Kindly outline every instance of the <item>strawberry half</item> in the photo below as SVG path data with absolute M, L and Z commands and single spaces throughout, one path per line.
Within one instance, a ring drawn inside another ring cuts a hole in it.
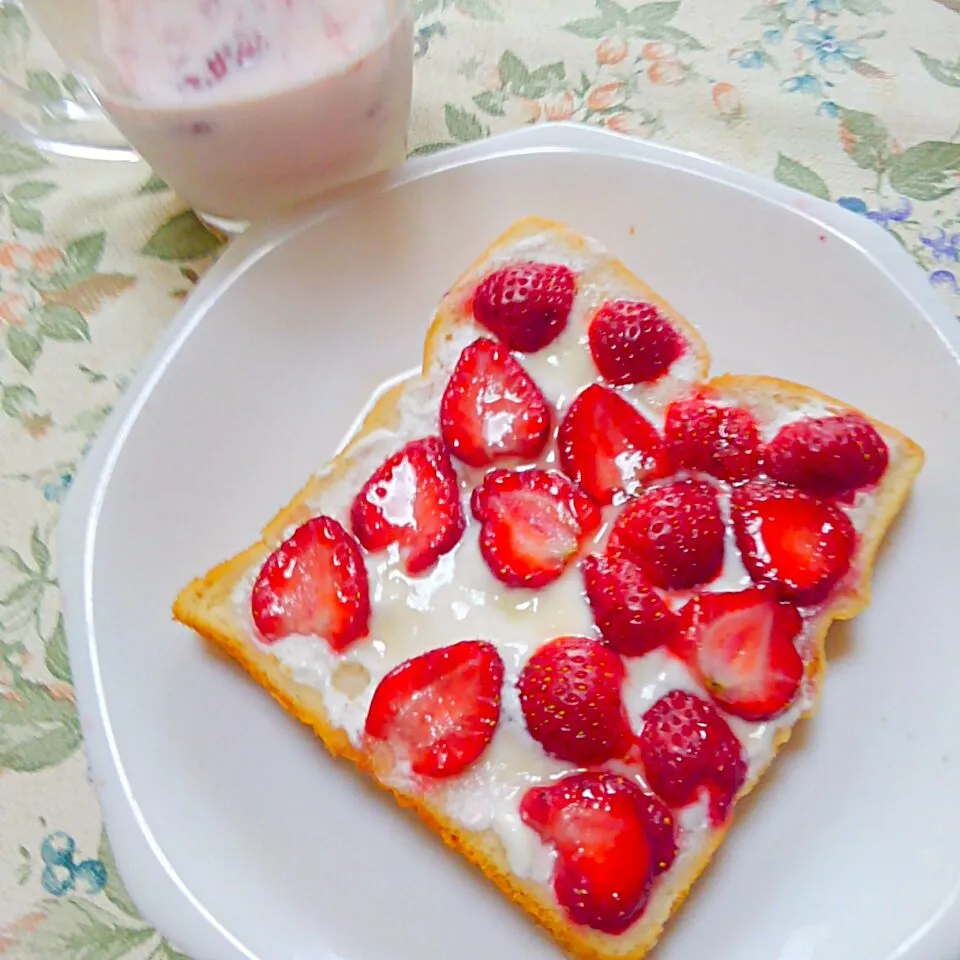
M 539 588 L 557 579 L 578 554 L 588 536 L 598 528 L 602 519 L 600 509 L 583 491 L 561 473 L 534 469 L 525 471 L 494 470 L 487 474 L 482 485 L 473 491 L 472 512 L 482 524 L 479 540 L 480 552 L 494 576 L 510 587 Z
M 267 558 L 252 588 L 251 614 L 262 641 L 271 645 L 292 634 L 322 637 L 336 651 L 342 651 L 358 639 L 367 636 L 371 610 L 367 572 L 361 552 L 355 540 L 336 520 L 321 515 L 304 523 Z
M 713 580 L 723 568 L 725 528 L 715 488 L 704 481 L 688 479 L 649 489 L 627 504 L 615 523 L 608 542 L 608 555 L 623 556 L 636 563 L 645 579 L 653 585 L 665 589 L 687 589 Z
M 598 641 L 587 637 L 568 636 L 551 640 L 534 653 L 521 672 L 517 685 L 521 706 L 529 733 L 550 756 L 583 766 L 599 764 L 623 754 L 631 738 L 622 698 L 622 687 L 625 676 L 623 664 L 618 654 Z
M 754 588 L 735 593 L 704 593 L 696 597 L 683 608 L 684 641 L 688 646 L 687 660 L 694 674 L 716 702 L 729 713 L 749 721 L 767 721 L 779 715 L 794 701 L 804 674 L 804 665 L 794 643 L 803 626 L 803 619 L 794 607 L 778 603 L 768 589 Z
M 887 445 L 876 429 L 864 418 L 854 413 L 837 416 L 805 419 L 784 426 L 768 445 L 766 471 L 771 477 L 809 492 L 822 495 L 834 495 L 874 485 L 882 477 L 888 466 L 889 452 Z
M 405 571 L 412 576 L 423 573 L 433 566 L 438 559 L 457 545 L 466 527 L 457 478 L 445 446 L 437 436 L 410 441 L 375 471 L 354 500 L 351 511 L 352 528 L 359 541 L 370 552 L 381 552 L 393 545 L 399 546 Z
M 656 306 L 648 302 L 624 300 L 616 300 L 605 303 L 596 314 L 589 327 L 588 336 L 591 352 L 598 370 L 607 381 L 619 385 L 653 382 L 663 376 L 686 349 L 685 341 Z
M 557 858 L 553 881 L 557 899 L 573 922 L 610 934 L 620 934 L 640 917 L 646 905 L 654 878 L 674 861 L 677 849 L 673 818 L 657 799 L 644 793 L 637 784 L 623 776 L 607 772 L 575 773 L 547 786 L 531 788 L 523 797 L 520 808 L 521 820 L 556 850 Z
M 694 694 L 681 690 L 673 690 L 662 697 L 644 714 L 643 725 L 638 739 L 640 756 L 647 782 L 657 795 L 673 808 L 681 808 L 698 800 L 704 790 L 709 797 L 710 816 L 716 826 L 726 820 L 735 798 L 746 778 L 747 768 L 740 743 L 726 722 L 712 705 Z
M 463 462 L 474 467 L 482 467 L 507 458 L 536 459 L 548 442 L 551 423 L 550 408 L 539 388 L 523 367 L 506 348 L 487 338 L 480 338 L 463 350 L 442 398 L 440 410 L 441 436 L 451 452 Z
M 849 570 L 857 544 L 857 536 L 852 523 L 845 513 L 835 505 L 773 482 L 755 481 L 733 491 L 733 522 L 736 541 L 746 568 L 755 582 L 774 584 L 782 597 L 804 606 L 822 602 Z
M 510 349 L 527 353 L 537 352 L 556 339 L 567 325 L 577 288 L 576 277 L 568 267 L 558 264 L 550 264 L 530 261 L 513 264 L 494 271 L 479 284 L 473 299 L 474 318 Z
M 726 481 L 737 482 L 755 477 L 759 473 L 762 460 L 762 441 L 758 425 L 753 415 L 746 410 L 735 407 L 724 407 L 709 403 L 699 396 L 673 402 L 667 410 L 664 434 L 674 470 L 683 468 L 705 472 Z
M 561 465 L 565 473 L 578 483 L 600 504 L 610 504 L 620 494 L 634 495 L 645 482 L 662 477 L 670 472 L 669 462 L 662 439 L 657 431 L 633 405 L 610 389 L 594 384 L 582 391 L 572 403 L 558 430 L 558 446 Z
M 450 777 L 460 773 L 479 759 L 491 741 L 499 722 L 504 668 L 500 656 L 491 644 L 483 641 L 463 641 L 450 646 L 431 650 L 398 666 L 382 679 L 373 696 L 365 724 L 366 738 L 388 746 L 392 763 L 409 766 L 414 774 L 436 778 Z
M 679 619 L 644 579 L 638 566 L 625 558 L 591 555 L 584 560 L 581 567 L 588 601 L 591 607 L 596 625 L 605 643 L 620 654 L 626 656 L 641 656 L 662 645 L 671 643 L 677 632 Z

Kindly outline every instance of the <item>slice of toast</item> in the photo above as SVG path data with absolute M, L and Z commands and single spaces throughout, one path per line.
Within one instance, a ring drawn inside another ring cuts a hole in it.
M 494 579 L 481 561 L 476 523 L 468 518 L 462 542 L 420 578 L 400 574 L 396 551 L 366 555 L 373 611 L 369 636 L 338 653 L 318 637 L 293 636 L 273 646 L 262 642 L 250 614 L 252 587 L 267 557 L 306 520 L 324 514 L 350 528 L 352 502 L 373 471 L 411 439 L 437 434 L 441 397 L 463 349 L 488 332 L 475 321 L 473 300 L 478 283 L 493 271 L 521 260 L 563 264 L 577 275 L 577 293 L 566 329 L 547 349 L 516 355 L 561 418 L 581 388 L 598 380 L 588 344 L 587 330 L 600 305 L 612 300 L 637 300 L 653 305 L 685 342 L 683 353 L 655 383 L 621 387 L 619 391 L 661 431 L 668 403 L 694 393 L 719 406 L 733 405 L 753 413 L 766 442 L 789 421 L 856 411 L 807 387 L 765 377 L 723 376 L 708 382 L 709 356 L 700 335 L 688 322 L 598 244 L 557 223 L 532 217 L 519 221 L 485 251 L 444 296 L 427 335 L 422 372 L 381 395 L 344 449 L 306 484 L 264 529 L 260 541 L 187 586 L 175 600 L 174 617 L 231 656 L 289 712 L 311 727 L 332 754 L 347 759 L 414 812 L 551 933 L 568 956 L 638 960 L 648 952 L 725 835 L 731 818 L 713 823 L 699 802 L 676 811 L 680 854 L 654 882 L 644 910 L 623 932 L 613 934 L 572 922 L 551 885 L 556 856 L 518 816 L 522 785 L 547 782 L 577 766 L 548 756 L 526 730 L 514 693 L 518 675 L 535 647 L 555 636 L 595 633 L 575 565 L 543 590 L 513 589 Z M 363 734 L 373 690 L 388 671 L 426 650 L 478 635 L 500 647 L 505 666 L 503 716 L 486 754 L 463 773 L 430 785 L 383 764 Z M 889 465 L 878 483 L 843 506 L 858 531 L 858 547 L 850 570 L 825 599 L 807 612 L 801 643 L 804 679 L 790 708 L 764 723 L 759 747 L 750 751 L 739 797 L 750 791 L 800 718 L 813 712 L 818 701 L 825 663 L 824 643 L 831 621 L 855 616 L 868 603 L 872 562 L 885 532 L 904 501 L 924 457 L 917 445 L 894 429 L 868 418 L 889 449 Z M 651 694 L 638 692 L 652 676 L 682 669 L 670 654 L 656 651 L 630 660 L 623 694 L 632 727 L 639 728 Z M 746 574 L 731 539 L 721 581 Z M 483 474 L 459 464 L 457 470 L 465 502 Z M 605 524 L 591 545 L 600 550 L 620 505 L 605 507 Z M 552 441 L 537 464 L 555 469 L 557 458 Z M 735 717 L 728 721 L 743 743 L 750 724 Z M 682 684 L 707 696 L 688 673 Z

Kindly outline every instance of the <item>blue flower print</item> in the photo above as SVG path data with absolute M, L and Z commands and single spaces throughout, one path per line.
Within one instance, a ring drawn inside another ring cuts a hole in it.
M 946 288 L 955 295 L 960 294 L 960 285 L 954 273 L 947 270 L 938 270 L 931 273 L 929 277 L 929 281 L 931 285 L 937 288 Z
M 835 29 L 831 27 L 820 27 L 809 24 L 804 24 L 797 27 L 796 38 L 801 45 L 809 50 L 810 54 L 829 72 L 844 72 L 851 62 L 862 60 L 866 52 L 860 44 L 854 41 L 841 41 L 837 39 Z
M 932 236 L 920 236 L 921 242 L 931 251 L 935 259 L 939 261 L 945 261 L 960 262 L 960 233 L 947 234 L 943 228 L 937 228 Z
M 843 0 L 787 0 L 786 13 L 793 20 L 802 20 L 818 14 L 837 15 L 844 11 Z
M 76 845 L 74 839 L 63 831 L 57 831 L 48 835 L 42 842 L 40 851 L 41 859 L 45 865 L 41 875 L 41 885 L 51 895 L 59 898 L 69 893 L 79 884 L 81 890 L 91 895 L 99 894 L 107 884 L 107 871 L 102 861 L 90 859 L 77 863 L 75 859 Z
M 913 212 L 912 203 L 907 197 L 901 196 L 899 200 L 899 206 L 895 209 L 884 207 L 869 211 L 865 214 L 867 218 L 877 223 L 886 229 L 890 229 L 891 224 L 905 221 L 909 219 Z
M 817 107 L 817 115 L 835 118 L 839 116 L 839 109 L 836 103 L 829 100 L 825 100 Z
M 806 73 L 787 78 L 781 82 L 781 89 L 788 93 L 796 92 L 818 96 L 822 94 L 822 88 L 821 81 L 816 77 L 810 73 Z
M 73 473 L 65 470 L 60 472 L 51 480 L 49 480 L 41 485 L 41 492 L 45 500 L 51 503 L 61 504 L 72 484 L 73 480 Z
M 754 49 L 745 51 L 739 54 L 736 63 L 743 69 L 759 69 L 763 67 L 765 62 L 763 55 L 760 51 Z
M 778 29 L 767 29 L 762 35 L 763 42 L 769 45 L 776 45 L 782 42 L 783 38 L 782 31 Z
M 846 196 L 840 198 L 836 201 L 838 205 L 852 212 L 863 216 L 889 230 L 892 224 L 909 220 L 913 210 L 911 201 L 906 197 L 901 196 L 897 208 L 882 207 L 872 211 L 865 201 L 858 197 Z
M 861 198 L 855 197 L 841 197 L 836 200 L 838 205 L 851 212 L 861 215 L 865 215 L 868 210 L 868 206 Z

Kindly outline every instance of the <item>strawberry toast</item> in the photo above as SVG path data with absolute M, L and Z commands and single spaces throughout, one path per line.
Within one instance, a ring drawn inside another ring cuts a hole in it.
M 696 329 L 599 245 L 560 224 L 532 217 L 518 222 L 488 248 L 444 296 L 427 337 L 422 373 L 383 394 L 346 448 L 271 521 L 256 544 L 187 586 L 175 601 L 174 616 L 233 657 L 336 755 L 346 758 L 419 815 L 547 930 L 571 957 L 637 959 L 645 955 L 723 839 L 741 799 L 756 783 L 799 719 L 815 710 L 823 678 L 825 637 L 832 621 L 852 617 L 868 603 L 873 556 L 922 464 L 923 452 L 902 433 L 810 388 L 772 378 L 728 375 L 709 380 L 709 354 Z

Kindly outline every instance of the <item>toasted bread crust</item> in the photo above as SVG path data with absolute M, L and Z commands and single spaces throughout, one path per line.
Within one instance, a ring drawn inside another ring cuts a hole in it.
M 319 691 L 295 681 L 287 667 L 248 639 L 248 625 L 239 618 L 231 597 L 236 589 L 281 541 L 285 532 L 313 515 L 310 506 L 326 486 L 336 483 L 348 468 L 356 446 L 376 430 L 396 428 L 399 420 L 398 405 L 408 385 L 401 382 L 378 399 L 351 440 L 322 477 L 314 476 L 264 529 L 260 541 L 188 585 L 175 600 L 173 616 L 232 658 L 288 712 L 312 728 L 330 753 L 354 765 L 439 834 L 444 842 L 467 858 L 507 896 L 543 926 L 570 956 L 588 960 L 640 960 L 655 945 L 668 918 L 677 910 L 723 840 L 730 823 L 711 832 L 701 853 L 667 875 L 668 883 L 658 885 L 642 918 L 622 936 L 611 936 L 570 924 L 559 908 L 549 887 L 519 878 L 511 871 L 502 843 L 493 831 L 471 832 L 449 818 L 428 794 L 408 793 L 382 778 L 368 754 L 352 745 L 346 733 L 332 722 Z M 877 497 L 877 509 L 863 535 L 857 588 L 840 596 L 819 623 L 807 672 L 812 705 L 805 717 L 816 710 L 825 670 L 825 641 L 832 620 L 854 617 L 869 603 L 871 570 L 884 533 L 903 504 L 924 457 L 919 447 L 897 431 L 868 417 L 896 451 Z M 546 234 L 572 251 L 586 250 L 588 241 L 559 224 L 532 216 L 515 224 L 473 263 L 445 296 L 425 341 L 423 374 L 427 376 L 443 342 L 462 320 L 464 302 L 497 252 L 519 238 Z M 807 387 L 769 377 L 721 376 L 704 385 L 707 392 L 750 406 L 774 400 L 790 405 L 817 403 L 848 411 L 850 407 Z M 686 333 L 695 353 L 702 380 L 706 377 L 710 355 L 696 330 L 616 260 L 606 265 L 642 297 L 655 302 Z M 791 735 L 792 725 L 780 731 L 768 764 Z M 740 794 L 751 791 L 764 772 L 757 769 Z

